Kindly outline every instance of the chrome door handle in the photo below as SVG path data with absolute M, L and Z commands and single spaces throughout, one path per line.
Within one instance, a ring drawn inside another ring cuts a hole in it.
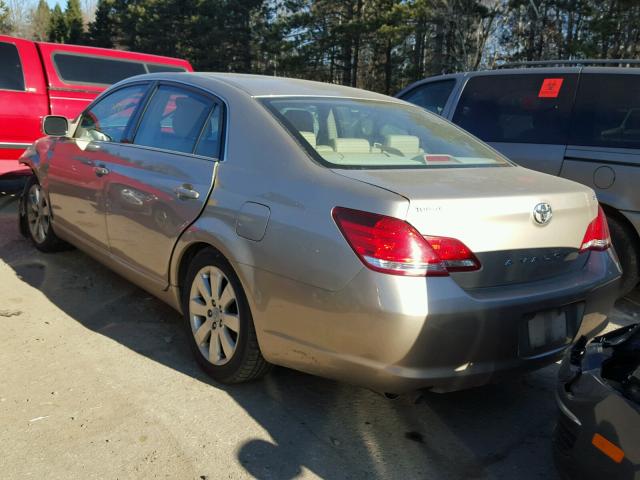
M 95 171 L 96 176 L 101 177 L 106 175 L 110 173 L 109 168 L 108 170 L 105 166 L 101 165 L 94 168 L 94 173 Z
M 194 200 L 199 198 L 200 195 L 198 191 L 194 190 L 190 185 L 184 185 L 176 188 L 175 191 L 176 194 L 179 199 L 190 199 Z

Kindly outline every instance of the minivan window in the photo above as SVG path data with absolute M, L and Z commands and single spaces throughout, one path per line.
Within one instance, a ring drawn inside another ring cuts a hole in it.
M 100 100 L 83 113 L 74 137 L 81 140 L 100 141 L 121 142 L 126 134 L 128 125 L 147 89 L 147 85 L 136 85 L 120 89 L 108 95 Z
M 570 144 L 577 145 L 622 148 L 640 148 L 640 76 L 632 74 L 627 75 L 597 74 L 588 73 L 581 76 L 572 119 L 572 126 Z
M 441 118 L 416 106 L 395 102 L 374 101 L 343 98 L 291 98 L 263 98 L 263 102 L 286 128 L 294 135 L 314 158 L 328 166 L 343 168 L 379 168 L 383 169 L 491 166 L 505 166 L 510 165 L 503 157 L 465 132 Z
M 18 51 L 15 45 L 10 43 L 0 42 L 0 89 L 11 90 L 24 91 L 25 87 L 22 67 Z
M 443 111 L 449 97 L 455 85 L 455 80 L 451 79 L 422 84 L 403 96 L 402 99 L 420 106 L 428 110 L 440 115 Z
M 569 121 L 577 79 L 576 74 L 507 74 L 503 75 L 486 75 L 472 77 L 466 84 L 453 117 L 453 122 L 485 141 L 492 142 L 553 144 L 567 145 Z
M 171 86 L 161 85 L 156 91 L 150 101 L 143 116 L 134 140 L 135 144 L 186 153 L 193 153 L 194 149 L 213 106 L 214 102 L 209 98 L 191 91 Z
M 61 80 L 68 83 L 74 83 L 104 85 L 110 85 L 129 77 L 146 73 L 184 71 L 186 69 L 178 67 L 109 58 L 57 52 L 52 57 L 55 67 Z

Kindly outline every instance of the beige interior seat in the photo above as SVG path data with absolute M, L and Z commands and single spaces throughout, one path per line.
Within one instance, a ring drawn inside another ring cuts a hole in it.
M 371 149 L 369 142 L 365 139 L 357 138 L 334 138 L 329 141 L 335 152 L 342 153 L 370 153 Z
M 404 155 L 409 156 L 414 156 L 425 152 L 420 147 L 420 141 L 418 136 L 393 134 L 391 135 L 386 135 L 383 145 L 388 148 L 398 150 Z
M 316 140 L 317 142 L 316 136 L 314 132 L 304 131 L 299 131 L 300 135 L 312 146 L 316 147 Z

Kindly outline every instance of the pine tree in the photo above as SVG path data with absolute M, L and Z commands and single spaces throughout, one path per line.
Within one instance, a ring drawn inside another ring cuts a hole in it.
M 52 42 L 65 43 L 68 39 L 68 32 L 64 14 L 58 3 L 56 5 L 51 13 L 48 31 L 48 40 Z
M 114 41 L 117 36 L 117 28 L 116 17 L 118 14 L 114 0 L 99 0 L 96 8 L 94 21 L 89 24 L 88 29 L 87 42 L 94 46 L 109 48 L 114 48 Z
M 37 7 L 32 11 L 31 18 L 32 35 L 34 40 L 43 41 L 48 39 L 48 32 L 51 16 L 51 10 L 45 0 L 39 0 Z
M 82 43 L 84 32 L 84 25 L 81 8 L 79 0 L 67 0 L 67 5 L 64 14 L 67 31 L 67 37 L 68 43 L 77 44 Z
M 10 15 L 9 10 L 7 6 L 3 0 L 0 0 L 0 34 L 7 34 L 12 32 L 12 26 L 10 20 Z

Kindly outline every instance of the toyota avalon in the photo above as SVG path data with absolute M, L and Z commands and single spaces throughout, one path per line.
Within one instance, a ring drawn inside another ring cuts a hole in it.
M 226 384 L 260 378 L 272 363 L 393 393 L 425 388 L 446 391 L 478 385 L 556 361 L 577 337 L 592 337 L 604 327 L 621 271 L 611 244 L 606 220 L 591 188 L 519 167 L 453 124 L 401 100 L 353 88 L 300 80 L 234 74 L 160 73 L 129 78 L 109 88 L 72 123 L 62 117 L 45 117 L 43 128 L 47 135 L 26 151 L 21 160 L 33 170 L 20 209 L 20 227 L 40 251 L 50 252 L 71 243 L 182 312 L 195 358 L 213 378 Z

